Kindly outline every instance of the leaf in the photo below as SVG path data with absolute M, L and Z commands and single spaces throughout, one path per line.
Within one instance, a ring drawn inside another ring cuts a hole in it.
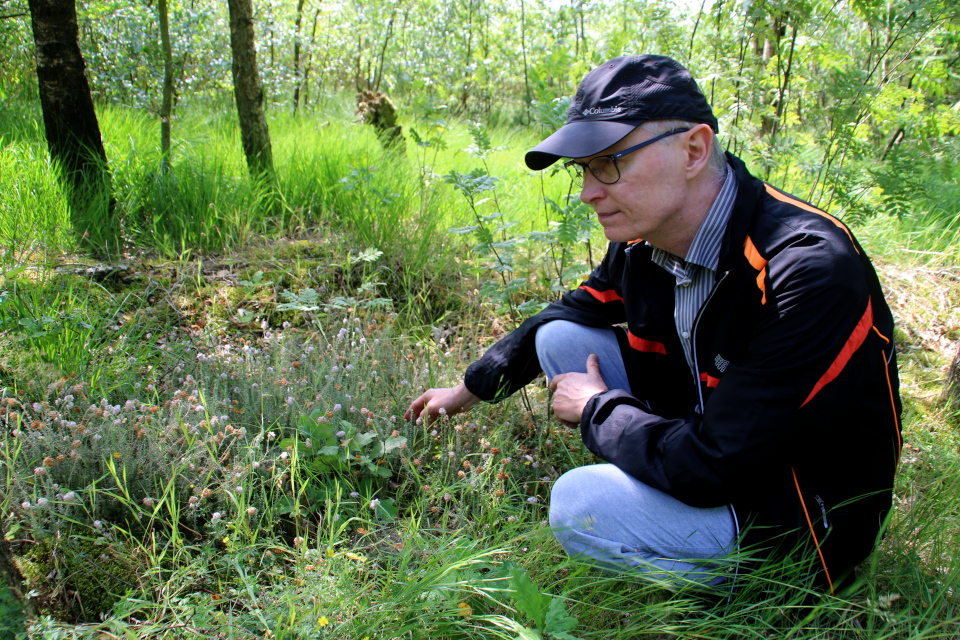
M 543 629 L 547 612 L 550 605 L 550 597 L 542 593 L 524 569 L 515 566 L 511 568 L 508 584 L 515 591 L 514 598 L 516 609 L 525 614 L 532 623 L 539 629 Z
M 549 607 L 545 619 L 544 631 L 549 635 L 556 637 L 563 637 L 568 640 L 574 637 L 565 633 L 576 628 L 578 620 L 568 614 L 563 600 L 556 597 L 551 597 Z
M 524 626 L 520 626 L 516 630 L 518 634 L 516 640 L 543 640 L 542 635 L 537 631 Z

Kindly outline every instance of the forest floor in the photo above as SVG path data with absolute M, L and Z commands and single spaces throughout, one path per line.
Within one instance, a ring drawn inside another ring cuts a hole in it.
M 242 251 L 179 262 L 139 254 L 107 267 L 75 256 L 44 263 L 28 259 L 18 279 L 21 318 L 33 309 L 33 334 L 6 331 L 0 364 L 5 387 L 2 410 L 5 528 L 41 615 L 31 625 L 30 637 L 656 638 L 661 637 L 934 638 L 960 635 L 955 552 L 960 520 L 958 415 L 945 409 L 938 394 L 960 333 L 960 267 L 927 255 L 877 252 L 873 256 L 895 315 L 904 412 L 904 444 L 892 522 L 875 555 L 860 567 L 863 587 L 853 595 L 817 598 L 792 583 L 788 566 L 744 577 L 732 594 L 706 594 L 690 585 L 662 585 L 641 575 L 607 575 L 566 559 L 545 525 L 550 485 L 566 469 L 595 461 L 574 434 L 549 417 L 542 379 L 520 397 L 430 425 L 406 424 L 402 413 L 422 388 L 455 383 L 467 365 L 512 324 L 479 296 L 476 271 L 438 273 L 423 294 L 444 299 L 442 315 L 397 313 L 405 302 L 391 285 L 367 286 L 383 257 L 344 246 L 349 240 L 325 229 L 291 238 L 252 240 Z

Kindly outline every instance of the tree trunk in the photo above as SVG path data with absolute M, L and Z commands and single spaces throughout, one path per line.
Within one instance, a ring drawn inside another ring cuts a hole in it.
M 293 75 L 296 82 L 293 99 L 293 114 L 296 118 L 299 105 L 302 82 L 300 71 L 301 51 L 301 26 L 303 15 L 303 11 L 306 0 L 298 0 L 295 24 L 293 59 Z
M 272 181 L 274 176 L 274 169 L 269 132 L 263 109 L 264 94 L 257 67 L 254 34 L 252 0 L 228 0 L 230 23 L 234 92 L 237 105 L 242 144 L 250 173 L 256 178 L 265 178 Z
M 85 74 L 85 64 L 79 46 L 75 0 L 29 0 L 36 54 L 39 94 L 47 142 L 52 159 L 59 168 L 61 177 L 71 208 L 71 218 L 75 231 L 97 252 L 118 251 L 119 227 L 111 218 L 116 204 L 111 193 L 111 177 L 89 86 Z
M 942 390 L 940 400 L 951 410 L 955 410 L 960 409 L 960 345 L 958 345 L 958 350 L 949 368 L 946 380 Z
M 169 161 L 171 142 L 171 122 L 173 99 L 173 67 L 172 50 L 169 33 L 169 24 L 167 0 L 158 0 L 158 7 L 161 44 L 164 61 L 164 73 L 162 102 L 160 111 L 161 129 L 161 170 L 165 172 L 169 169 Z

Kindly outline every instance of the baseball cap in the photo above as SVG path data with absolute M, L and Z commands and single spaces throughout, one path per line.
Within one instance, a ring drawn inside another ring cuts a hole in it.
M 715 133 L 719 131 L 718 123 L 707 100 L 689 71 L 673 59 L 664 56 L 645 54 L 614 58 L 587 74 L 580 84 L 569 109 L 566 124 L 525 155 L 525 162 L 530 169 L 539 170 L 546 168 L 562 157 L 576 158 L 591 156 L 613 145 L 642 123 L 651 120 L 675 119 L 709 124 Z

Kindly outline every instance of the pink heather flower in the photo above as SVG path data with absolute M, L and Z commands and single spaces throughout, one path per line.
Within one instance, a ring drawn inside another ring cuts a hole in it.
M 76 497 L 76 496 L 75 492 L 71 491 L 66 493 L 63 497 L 63 501 L 68 502 L 73 501 Z
M 25 501 L 21 503 L 21 507 L 26 510 L 31 508 L 31 505 L 29 501 Z
M 34 474 L 37 476 L 41 476 L 46 474 L 47 472 L 46 468 L 41 466 L 40 467 L 36 467 L 34 470 Z
M 370 505 L 370 509 L 374 511 L 376 510 L 377 506 L 379 506 L 380 502 L 380 500 L 376 498 L 375 498 L 371 500 Z
M 246 512 L 248 516 L 254 516 L 257 512 L 257 511 L 256 507 L 250 506 L 252 507 L 247 508 Z
M 538 503 L 539 501 L 537 496 L 532 496 L 526 500 L 529 503 Z
M 339 438 L 343 438 L 346 436 L 346 432 L 342 430 L 340 431 L 339 431 L 334 435 Z
M 214 512 L 212 515 L 212 520 L 214 521 L 218 521 L 222 518 L 222 514 L 219 512 Z

